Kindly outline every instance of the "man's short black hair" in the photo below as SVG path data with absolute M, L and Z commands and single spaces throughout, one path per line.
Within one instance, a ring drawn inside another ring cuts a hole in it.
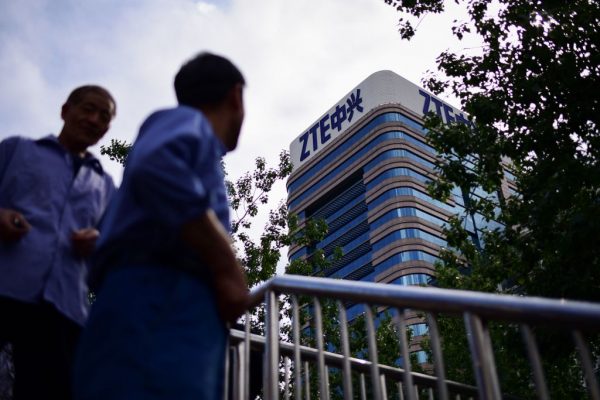
M 87 93 L 92 92 L 99 94 L 109 99 L 113 106 L 113 118 L 116 113 L 116 103 L 113 97 L 108 90 L 100 86 L 96 85 L 85 85 L 75 88 L 69 95 L 66 102 L 74 105 L 79 104 Z
M 237 84 L 246 84 L 243 76 L 237 67 L 230 61 L 224 57 L 206 52 L 202 52 L 184 64 L 176 75 L 174 83 L 176 95 L 179 104 L 192 106 L 197 106 L 216 105 L 225 99 L 228 92 Z

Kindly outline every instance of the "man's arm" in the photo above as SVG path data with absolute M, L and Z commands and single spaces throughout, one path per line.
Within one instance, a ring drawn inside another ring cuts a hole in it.
M 215 287 L 219 312 L 224 321 L 233 322 L 246 310 L 249 300 L 247 282 L 241 266 L 236 258 L 230 242 L 229 236 L 217 217 L 213 210 L 209 209 L 199 217 L 185 223 L 182 228 L 182 238 L 184 242 L 194 249 L 210 269 L 213 277 L 213 286 Z

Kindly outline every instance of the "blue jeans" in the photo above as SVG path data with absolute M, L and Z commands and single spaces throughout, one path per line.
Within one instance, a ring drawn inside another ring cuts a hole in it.
M 214 294 L 209 284 L 184 272 L 161 266 L 147 266 L 119 267 L 108 274 L 97 296 L 81 338 L 75 361 L 73 386 L 75 399 L 83 400 L 94 399 L 188 399 L 221 400 L 224 386 L 224 366 L 227 331 L 217 312 Z

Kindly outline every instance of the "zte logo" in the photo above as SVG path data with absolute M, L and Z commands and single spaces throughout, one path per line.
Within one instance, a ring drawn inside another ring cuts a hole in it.
M 343 121 L 351 122 L 354 117 L 355 110 L 361 113 L 363 112 L 361 93 L 360 89 L 356 89 L 356 93 L 352 93 L 345 101 L 336 106 L 335 111 L 322 117 L 318 123 L 317 123 L 299 137 L 299 141 L 302 145 L 302 149 L 299 161 L 303 161 L 311 155 L 311 151 L 316 152 L 320 146 L 322 146 L 331 139 L 330 131 L 337 130 L 337 132 L 341 131 Z
M 424 116 L 430 111 L 431 103 L 433 103 L 435 107 L 435 111 L 438 117 L 442 118 L 446 124 L 456 122 L 461 123 L 473 127 L 473 123 L 464 117 L 463 113 L 455 113 L 452 107 L 431 96 L 427 93 L 419 89 L 419 94 L 423 96 L 424 100 L 422 112 Z

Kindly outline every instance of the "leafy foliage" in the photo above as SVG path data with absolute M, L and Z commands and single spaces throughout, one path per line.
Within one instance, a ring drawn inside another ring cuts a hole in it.
M 458 124 L 444 125 L 439 118 L 428 117 L 429 139 L 441 156 L 437 165 L 439 179 L 431 185 L 431 193 L 442 199 L 449 197 L 453 186 L 471 194 L 478 188 L 502 196 L 471 197 L 464 213 L 453 219 L 446 230 L 449 245 L 461 254 L 448 250 L 442 254 L 443 265 L 438 268 L 437 281 L 442 287 L 596 301 L 600 301 L 600 204 L 600 136 L 599 127 L 600 109 L 600 5 L 597 1 L 577 0 L 567 2 L 536 0 L 456 0 L 468 10 L 468 21 L 457 21 L 452 31 L 459 41 L 468 32 L 478 35 L 484 44 L 481 54 L 468 55 L 445 51 L 437 59 L 439 72 L 426 79 L 425 85 L 437 94 L 446 89 L 458 97 L 476 125 L 474 130 Z M 552 389 L 564 398 L 578 398 L 581 394 L 581 377 L 573 372 L 575 363 L 571 344 L 558 335 L 541 331 L 538 340 L 543 342 L 547 378 Z M 501 375 L 504 384 L 524 396 L 531 395 L 528 375 L 514 356 L 522 347 L 515 332 L 493 330 L 499 366 L 506 367 Z M 411 1 L 384 1 L 409 15 L 401 18 L 400 33 L 405 39 L 415 35 L 414 25 L 407 18 L 443 11 L 443 2 L 435 0 Z M 484 246 L 478 247 L 464 229 L 466 219 L 476 213 L 503 224 L 503 229 L 481 232 Z M 450 372 L 462 373 L 459 346 L 454 349 L 461 327 L 447 323 L 445 344 Z M 514 192 L 508 191 L 503 169 L 508 167 L 514 176 Z
M 124 165 L 128 154 L 130 150 L 132 145 L 124 141 L 116 139 L 111 139 L 109 146 L 102 145 L 100 152 L 102 155 L 106 155 L 112 160 Z
M 288 231 L 288 216 L 286 204 L 281 200 L 275 209 L 269 211 L 268 221 L 258 240 L 255 242 L 250 232 L 261 207 L 267 205 L 269 201 L 269 195 L 273 187 L 277 182 L 285 179 L 291 173 L 292 167 L 288 151 L 282 151 L 279 156 L 279 163 L 277 167 L 268 167 L 264 158 L 258 157 L 255 161 L 255 169 L 242 175 L 236 182 L 226 181 L 226 185 L 231 208 L 234 214 L 232 225 L 232 233 L 236 246 L 243 248 L 238 253 L 245 268 L 249 285 L 253 286 L 270 278 L 275 274 L 277 265 L 280 259 L 282 248 L 289 245 L 291 240 Z

